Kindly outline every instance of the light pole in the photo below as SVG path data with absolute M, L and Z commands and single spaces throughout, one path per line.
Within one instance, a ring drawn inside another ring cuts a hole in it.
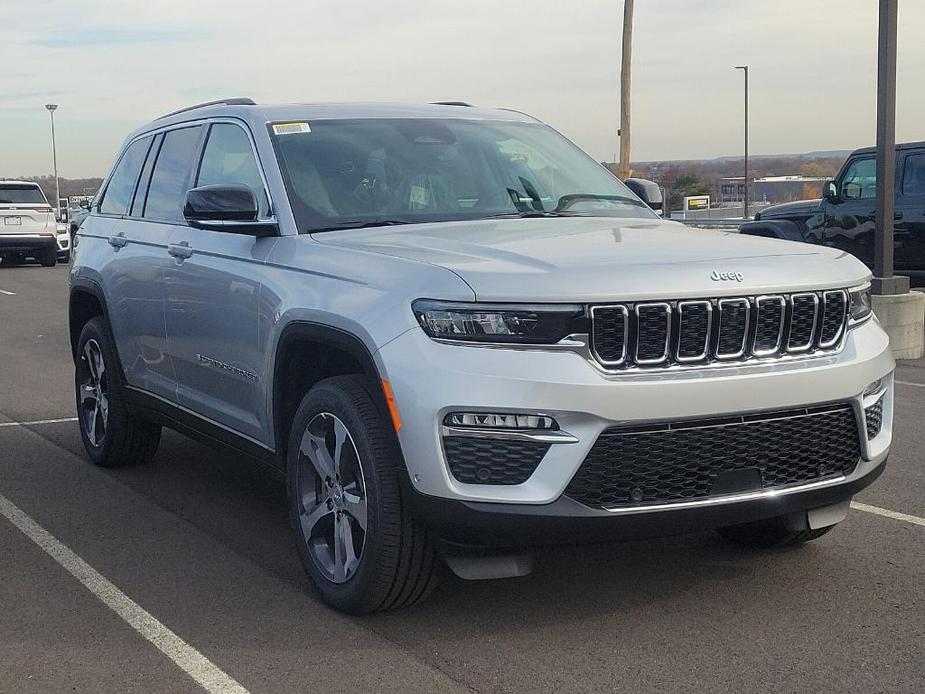
M 56 197 L 55 206 L 57 217 L 59 220 L 61 215 L 60 202 L 60 189 L 58 175 L 56 153 L 55 128 L 54 121 L 54 111 L 58 108 L 57 104 L 46 104 L 45 108 L 49 111 L 51 119 L 52 144 L 53 150 L 53 159 Z
M 749 65 L 737 66 L 735 69 L 744 70 L 744 202 L 743 219 L 749 219 L 749 169 L 748 154 L 749 144 Z
M 622 44 L 621 77 L 621 120 L 619 132 L 620 142 L 620 156 L 618 174 L 621 179 L 625 179 L 630 176 L 631 138 L 631 76 L 634 0 L 624 0 L 624 14 Z

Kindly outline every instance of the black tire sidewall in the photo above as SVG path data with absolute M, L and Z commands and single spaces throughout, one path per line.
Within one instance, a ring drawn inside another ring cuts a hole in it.
M 302 564 L 315 586 L 329 604 L 344 611 L 359 614 L 376 610 L 392 582 L 382 580 L 394 574 L 398 553 L 395 544 L 400 536 L 401 514 L 395 455 L 391 445 L 391 433 L 385 429 L 381 416 L 364 417 L 357 405 L 368 415 L 371 409 L 378 412 L 367 385 L 359 377 L 335 377 L 318 383 L 304 398 L 294 418 L 288 446 L 287 469 L 289 510 Z M 340 418 L 347 428 L 357 450 L 366 488 L 367 508 L 367 528 L 364 547 L 356 573 L 343 584 L 333 583 L 316 567 L 304 539 L 299 520 L 299 452 L 302 436 L 309 422 L 320 412 L 329 412 Z

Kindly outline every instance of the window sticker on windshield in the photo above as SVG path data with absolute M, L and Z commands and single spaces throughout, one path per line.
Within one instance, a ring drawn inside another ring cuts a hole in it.
M 308 122 L 293 122 L 289 123 L 277 123 L 273 124 L 273 130 L 276 135 L 310 133 L 311 129 Z
M 410 200 L 409 200 L 411 209 L 422 209 L 428 207 L 430 204 L 430 192 L 425 188 L 418 185 L 412 185 L 410 191 Z

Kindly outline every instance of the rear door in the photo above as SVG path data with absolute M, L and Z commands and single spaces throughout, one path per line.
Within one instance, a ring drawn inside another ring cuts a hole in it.
M 895 234 L 896 242 L 895 264 L 897 269 L 912 274 L 925 274 L 925 150 L 913 150 L 903 153 L 898 163 L 901 174 L 897 184 L 898 196 L 896 212 Z
M 177 227 L 170 245 L 178 256 L 167 275 L 167 329 L 170 354 L 176 369 L 179 405 L 269 446 L 267 411 L 268 358 L 264 352 L 265 336 L 273 319 L 268 307 L 260 304 L 261 279 L 267 255 L 278 240 L 229 232 L 198 229 L 183 225 Z M 262 174 L 249 131 L 237 121 L 221 121 L 211 124 L 203 151 L 202 160 L 190 187 L 233 182 L 248 185 L 258 197 L 260 219 L 269 215 L 269 202 Z

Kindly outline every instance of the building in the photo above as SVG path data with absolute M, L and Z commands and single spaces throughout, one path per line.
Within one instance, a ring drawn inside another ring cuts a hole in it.
M 811 177 L 796 175 L 772 176 L 754 179 L 750 195 L 750 202 L 754 204 L 760 203 L 774 204 L 799 200 L 821 198 L 823 185 L 827 179 L 823 177 Z M 728 177 L 719 179 L 718 188 L 720 207 L 742 206 L 745 193 L 744 177 Z

